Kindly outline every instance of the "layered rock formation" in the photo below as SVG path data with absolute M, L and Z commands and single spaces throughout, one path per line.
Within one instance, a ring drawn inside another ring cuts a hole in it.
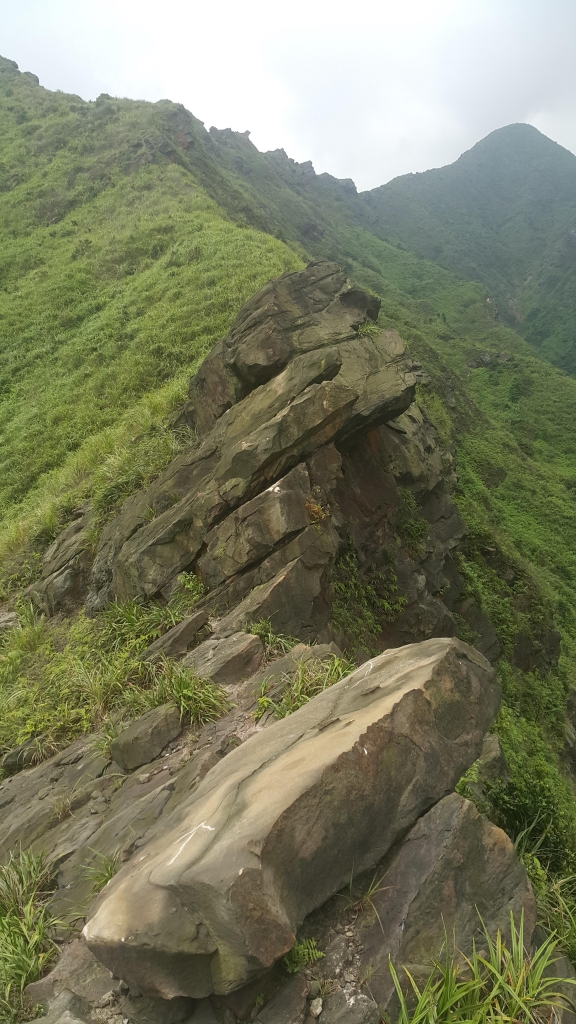
M 322 261 L 270 283 L 241 310 L 228 335 L 205 360 L 190 384 L 190 398 L 176 419 L 196 431 L 196 440 L 148 487 L 129 498 L 105 528 L 94 554 L 89 509 L 54 541 L 31 597 L 47 615 L 85 605 L 94 615 L 112 599 L 169 600 L 183 571 L 200 576 L 205 594 L 192 613 L 143 652 L 145 660 L 180 659 L 184 669 L 225 686 L 230 708 L 217 722 L 192 730 L 168 704 L 126 726 L 105 754 L 86 736 L 37 766 L 34 742 L 8 754 L 5 767 L 14 774 L 0 783 L 0 855 L 20 845 L 45 852 L 59 872 L 56 911 L 85 927 L 85 937 L 67 946 L 53 974 L 32 986 L 29 997 L 49 1003 L 48 1024 L 71 1019 L 140 1024 L 230 1024 L 250 1018 L 265 1024 L 301 1024 L 310 1010 L 322 1024 L 376 1024 L 393 999 L 387 962 L 420 964 L 437 954 L 445 936 L 438 907 L 465 951 L 478 933 L 477 907 L 493 931 L 524 911 L 529 941 L 535 914 L 530 886 L 508 838 L 452 790 L 460 776 L 477 759 L 499 704 L 499 684 L 483 654 L 453 638 L 459 615 L 476 631 L 479 650 L 496 657 L 495 633 L 463 591 L 453 552 L 464 530 L 449 493 L 455 481 L 451 458 L 413 398 L 421 368 L 408 357 L 397 333 L 376 328 L 379 300 L 349 285 L 340 266 Z M 364 664 L 283 720 L 254 714 L 263 683 L 276 702 L 308 661 L 319 665 L 341 654 L 337 643 Z M 326 955 L 313 971 L 290 978 L 280 964 L 297 937 L 316 937 Z M 366 904 L 348 913 L 350 900 L 338 891 L 365 872 L 379 880 L 369 905 L 384 922 L 378 929 Z M 273 662 L 252 627 L 267 619 L 275 631 L 303 641 Z M 95 903 L 92 878 L 102 858 L 120 869 Z
M 335 634 L 341 644 L 350 644 L 346 623 L 333 621 L 334 569 L 345 553 L 359 575 L 371 574 L 377 596 L 380 635 L 371 641 L 381 648 L 456 632 L 453 608 L 462 586 L 450 553 L 462 537 L 463 527 L 449 495 L 454 481 L 450 454 L 440 448 L 434 429 L 413 401 L 421 368 L 407 356 L 398 334 L 374 327 L 380 300 L 348 284 L 340 266 L 319 260 L 299 273 L 285 275 L 265 287 L 241 310 L 227 338 L 210 353 L 190 383 L 190 398 L 176 419 L 197 431 L 198 439 L 147 488 L 131 497 L 103 532 L 88 576 L 85 518 L 70 526 L 48 553 L 42 579 L 30 594 L 45 613 L 70 606 L 89 587 L 87 609 L 92 615 L 112 598 L 162 599 L 170 594 L 180 571 L 193 571 L 201 577 L 207 592 L 202 604 L 217 638 L 227 637 L 260 618 L 269 618 L 276 630 L 308 640 L 330 640 Z M 494 653 L 492 632 L 481 650 Z

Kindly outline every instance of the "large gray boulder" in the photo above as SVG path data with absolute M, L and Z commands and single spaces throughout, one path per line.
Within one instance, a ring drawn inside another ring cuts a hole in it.
M 182 801 L 160 832 L 110 883 L 85 928 L 86 941 L 96 956 L 114 973 L 150 996 L 199 998 L 236 989 L 269 966 L 293 946 L 296 929 L 306 916 L 346 884 L 351 874 L 370 869 L 433 804 L 450 792 L 463 771 L 480 755 L 483 736 L 496 714 L 500 694 L 497 679 L 483 656 L 457 640 L 437 639 L 381 654 L 293 714 L 247 740 L 212 769 L 189 798 Z

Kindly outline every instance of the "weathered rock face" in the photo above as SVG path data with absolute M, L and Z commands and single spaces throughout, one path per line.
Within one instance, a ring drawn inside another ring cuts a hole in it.
M 223 412 L 257 386 L 265 383 L 277 375 L 294 356 L 354 336 L 359 325 L 367 319 L 376 319 L 380 305 L 379 300 L 347 285 L 345 272 L 337 265 L 323 261 L 317 261 L 308 267 L 305 274 L 288 274 L 270 282 L 245 305 L 233 324 L 228 338 L 213 350 L 190 385 L 190 401 L 187 412 L 191 422 L 202 435 L 208 433 Z
M 90 568 L 93 557 L 90 530 L 90 516 L 85 514 L 75 520 L 61 532 L 44 554 L 40 580 L 29 588 L 28 594 L 37 607 L 46 615 L 52 615 L 57 611 L 70 611 L 86 598 Z
M 201 604 L 217 637 L 228 637 L 260 618 L 270 618 L 275 629 L 304 639 L 332 640 L 333 573 L 343 548 L 351 545 L 360 573 L 392 567 L 404 608 L 394 622 L 384 622 L 376 647 L 384 648 L 457 631 L 451 608 L 460 595 L 461 582 L 449 554 L 462 538 L 463 526 L 448 494 L 454 481 L 450 456 L 441 450 L 432 426 L 412 402 L 419 369 L 406 355 L 400 337 L 393 331 L 375 332 L 370 323 L 378 313 L 378 299 L 348 285 L 341 267 L 319 260 L 300 272 L 271 282 L 242 308 L 228 335 L 205 360 L 190 385 L 190 399 L 178 418 L 195 427 L 200 440 L 179 456 L 149 487 L 131 497 L 103 532 L 91 572 L 87 611 L 93 614 L 111 598 L 143 600 L 169 594 L 180 571 L 194 571 L 201 577 L 207 592 Z M 53 545 L 42 581 L 32 590 L 32 599 L 48 614 L 81 598 L 85 587 L 86 533 L 83 523 L 69 527 Z M 186 630 L 155 646 L 149 656 L 179 657 L 208 634 L 194 638 Z M 404 493 L 410 494 L 419 522 L 418 543 L 410 544 L 405 533 Z M 339 626 L 338 643 L 346 645 L 347 637 Z M 372 330 L 358 332 L 367 322 Z
M 386 652 L 322 694 L 295 713 L 248 740 L 211 771 L 188 801 L 184 801 L 161 832 L 109 887 L 84 932 L 90 949 L 116 974 L 153 997 L 202 996 L 236 989 L 291 948 L 299 922 L 346 883 L 351 871 L 368 870 L 429 807 L 451 790 L 462 772 L 479 754 L 484 734 L 497 710 L 500 686 L 483 656 L 458 641 L 443 639 Z
M 104 530 L 93 569 L 87 609 L 94 612 L 110 598 L 149 598 L 169 587 L 182 569 L 198 571 L 209 591 L 218 590 L 218 612 L 237 603 L 255 586 L 267 585 L 294 560 L 305 577 L 311 567 L 303 556 L 315 539 L 303 536 L 311 525 L 329 537 L 328 545 L 313 557 L 313 602 L 323 593 L 325 605 L 331 567 L 340 541 L 326 513 L 339 469 L 337 451 L 321 465 L 316 455 L 334 442 L 344 444 L 402 413 L 412 402 L 416 380 L 398 335 L 384 331 L 374 338 L 358 335 L 358 326 L 377 315 L 379 301 L 346 283 L 344 272 L 334 264 L 319 260 L 300 273 L 282 276 L 257 294 L 240 312 L 227 338 L 208 356 L 191 384 L 191 400 L 181 414 L 197 428 L 201 440 L 184 453 L 148 488 L 127 501 L 118 517 Z M 319 624 L 314 613 L 307 635 Z M 306 616 L 298 626 L 306 634 Z M 322 615 L 326 626 L 330 608 Z
M 442 800 L 422 817 L 408 834 L 382 875 L 378 891 L 356 923 L 363 951 L 362 962 L 371 972 L 370 993 L 384 1010 L 394 999 L 394 989 L 388 965 L 389 957 L 399 967 L 404 966 L 427 977 L 431 958 L 439 956 L 446 940 L 465 955 L 471 954 L 473 940 L 479 950 L 485 941 L 482 921 L 491 937 L 499 930 L 510 939 L 510 913 L 517 923 L 524 912 L 526 940 L 528 944 L 535 924 L 535 903 L 530 884 L 507 835 L 478 813 L 473 804 L 454 793 Z

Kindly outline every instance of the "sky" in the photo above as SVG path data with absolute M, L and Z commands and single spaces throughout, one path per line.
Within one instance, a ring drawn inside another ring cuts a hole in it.
M 42 85 L 94 99 L 101 93 L 153 101 L 167 98 L 182 103 L 206 125 L 249 132 L 259 150 L 282 148 L 297 161 L 312 160 L 316 171 L 353 179 L 361 190 L 374 187 L 398 175 L 448 164 L 490 132 L 511 122 L 526 121 L 576 153 L 576 1 L 572 0 L 299 0 L 88 0 L 0 0 L 0 53 L 38 75 Z

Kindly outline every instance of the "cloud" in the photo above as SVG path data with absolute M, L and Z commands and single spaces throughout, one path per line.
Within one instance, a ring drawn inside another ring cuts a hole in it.
M 43 85 L 94 98 L 101 92 L 153 100 L 167 97 L 184 104 L 206 124 L 252 131 L 252 140 L 262 149 L 282 147 L 297 160 L 312 159 L 317 170 L 354 178 L 360 188 L 372 187 L 400 174 L 450 162 L 491 130 L 515 121 L 528 121 L 570 149 L 576 150 L 576 66 L 571 51 L 576 29 L 576 6 L 559 0 L 403 0 L 355 0 L 291 0 L 291 4 L 273 5 L 263 0 L 223 1 L 209 5 L 198 0 L 89 0 L 0 0 L 2 53 L 40 76 Z

